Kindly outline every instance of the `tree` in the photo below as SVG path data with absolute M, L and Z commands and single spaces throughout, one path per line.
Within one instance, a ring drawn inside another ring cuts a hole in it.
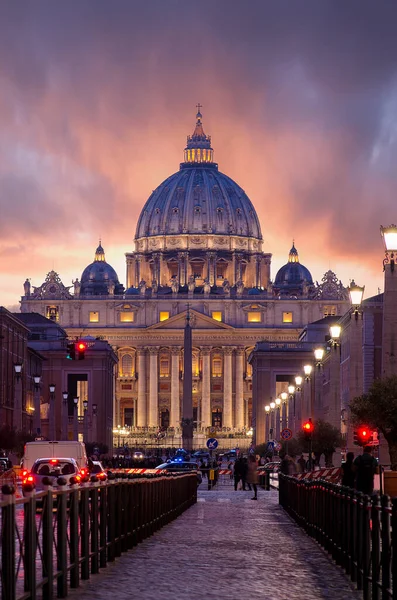
M 287 441 L 281 441 L 282 448 L 279 452 L 280 457 L 284 457 L 287 454 L 294 458 L 299 455 L 304 451 L 302 444 L 299 440 L 294 437 Z
M 342 446 L 342 437 L 339 429 L 327 422 L 320 419 L 315 421 L 312 436 L 312 450 L 315 456 L 316 462 L 319 463 L 322 454 L 324 454 L 326 466 L 331 466 L 333 453 L 336 451 L 336 448 Z M 309 452 L 309 443 L 307 435 L 302 430 L 297 435 L 297 439 L 306 452 Z
M 393 376 L 375 380 L 369 390 L 367 394 L 354 398 L 350 405 L 351 416 L 353 424 L 358 425 L 367 425 L 373 429 L 379 429 L 387 442 L 388 446 L 392 470 L 397 470 L 397 376 Z

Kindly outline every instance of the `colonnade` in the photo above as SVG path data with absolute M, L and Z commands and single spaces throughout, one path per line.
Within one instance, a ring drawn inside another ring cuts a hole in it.
M 222 415 L 222 426 L 239 430 L 248 425 L 245 421 L 244 392 L 244 366 L 245 354 L 244 347 L 227 346 L 216 350 L 223 354 L 223 369 L 222 376 L 213 379 L 217 382 L 223 382 Z M 139 427 L 155 427 L 159 425 L 159 354 L 160 346 L 137 347 L 137 370 L 138 378 L 135 425 Z M 202 428 L 212 426 L 211 382 L 212 378 L 211 365 L 211 355 L 212 347 L 200 347 L 201 363 L 201 374 L 200 379 L 196 378 L 195 382 L 198 386 L 198 395 L 200 402 L 198 419 Z M 170 349 L 171 360 L 170 371 L 170 427 L 180 427 L 181 416 L 181 397 L 182 391 L 180 367 L 181 346 L 175 346 Z M 235 369 L 233 369 L 233 357 L 235 353 Z M 216 408 L 219 408 L 219 396 Z

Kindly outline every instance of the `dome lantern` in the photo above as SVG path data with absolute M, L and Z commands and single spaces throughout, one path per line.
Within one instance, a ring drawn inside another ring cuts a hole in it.
M 197 104 L 196 124 L 195 129 L 192 135 L 187 137 L 187 144 L 184 153 L 185 162 L 181 166 L 182 169 L 187 164 L 198 164 L 202 163 L 209 164 L 209 163 L 213 164 L 213 150 L 211 147 L 211 137 L 206 135 L 204 132 L 202 124 L 201 103 Z
M 99 244 L 95 252 L 95 262 L 106 262 L 104 249 L 103 248 L 101 245 L 101 240 L 99 240 Z

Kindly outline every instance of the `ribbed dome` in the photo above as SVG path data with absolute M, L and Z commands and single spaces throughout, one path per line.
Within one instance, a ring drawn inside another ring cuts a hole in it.
M 218 171 L 218 166 L 214 163 L 210 137 L 205 135 L 201 122 L 202 114 L 198 111 L 195 131 L 188 139 L 185 151 L 185 162 L 180 165 L 180 170 L 165 180 L 152 194 L 144 206 L 137 224 L 136 239 L 150 236 L 180 234 L 206 234 L 211 233 L 242 236 L 262 239 L 259 221 L 255 210 L 247 195 L 232 179 Z
M 299 262 L 298 252 L 293 244 L 289 254 L 289 259 L 288 263 L 281 267 L 277 273 L 274 283 L 274 288 L 277 293 L 298 293 L 302 291 L 303 286 L 309 286 L 313 285 L 312 276 L 308 269 Z
M 119 282 L 116 271 L 106 262 L 104 250 L 100 244 L 96 250 L 94 262 L 87 266 L 84 270 L 81 277 L 81 284 L 80 295 L 106 295 L 110 293 L 119 294 L 124 293 L 124 287 Z

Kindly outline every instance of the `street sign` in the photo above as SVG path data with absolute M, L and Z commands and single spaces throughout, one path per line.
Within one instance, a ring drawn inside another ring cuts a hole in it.
M 276 451 L 277 451 L 281 450 L 282 446 L 281 445 L 279 442 L 275 442 L 274 447 Z
M 206 443 L 207 448 L 211 450 L 215 450 L 218 446 L 218 440 L 215 438 L 209 438 Z
M 267 449 L 269 450 L 273 450 L 274 448 L 274 442 L 270 441 L 267 444 Z
M 290 440 L 293 436 L 293 434 L 292 430 L 288 428 L 284 428 L 281 432 L 281 438 L 286 441 Z

